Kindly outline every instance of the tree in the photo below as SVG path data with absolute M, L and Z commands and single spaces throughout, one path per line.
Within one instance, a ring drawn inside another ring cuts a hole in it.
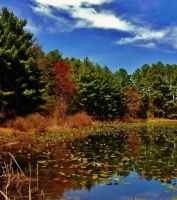
M 177 75 L 177 66 L 175 65 L 165 65 L 161 62 L 157 62 L 151 66 L 147 65 L 143 65 L 140 69 L 138 69 L 134 72 L 132 76 L 133 84 L 134 88 L 141 94 L 142 98 L 143 105 L 143 109 L 147 111 L 148 115 L 152 117 L 167 117 L 172 114 L 173 115 L 176 111 L 176 107 L 174 101 L 173 102 L 174 97 L 176 84 L 175 83 L 175 78 Z
M 68 97 L 73 96 L 76 92 L 76 87 L 74 83 L 71 79 L 71 70 L 69 64 L 65 63 L 62 59 L 61 61 L 59 61 L 53 65 L 53 78 L 55 82 L 54 91 L 55 96 L 62 97 L 65 99 L 68 99 Z
M 98 100 L 98 106 L 100 114 L 102 114 L 104 120 L 105 119 L 113 119 L 121 117 L 123 113 L 123 101 L 121 88 L 120 83 L 114 73 L 113 73 L 106 67 L 104 67 L 97 70 L 97 75 L 99 82 L 99 87 L 100 93 Z
M 89 67 L 82 62 L 82 63 L 78 69 L 72 71 L 75 71 L 74 78 L 74 79 L 76 83 L 78 93 L 73 102 L 73 111 L 76 112 L 80 111 L 84 111 L 88 112 L 89 115 L 94 115 L 95 111 L 95 106 L 97 103 L 97 98 L 99 87 L 96 82 L 96 76 L 94 68 L 92 65 Z M 74 70 L 77 67 L 73 66 L 72 66 Z
M 130 116 L 136 118 L 140 112 L 141 106 L 141 97 L 136 91 L 131 88 L 128 88 L 124 96 L 125 96 L 124 99 L 125 97 L 124 101 L 125 107 L 125 114 Z
M 0 97 L 1 109 L 7 116 L 22 115 L 40 110 L 41 106 L 44 102 L 44 100 L 42 96 L 44 91 L 44 86 L 40 79 L 40 71 L 38 70 L 33 56 L 30 55 L 29 50 L 33 45 L 33 35 L 25 31 L 24 28 L 27 23 L 26 20 L 21 20 L 14 16 L 14 14 L 8 11 L 7 8 L 3 8 L 0 14 Z
M 115 76 L 116 76 L 119 82 L 122 89 L 122 90 L 126 90 L 127 87 L 131 86 L 131 82 L 132 84 L 131 79 L 131 75 L 129 75 L 127 71 L 123 68 L 120 68 L 116 73 L 115 71 Z
M 120 85 L 117 79 L 113 73 L 106 67 L 103 68 L 97 64 L 95 65 L 90 62 L 88 58 L 87 58 L 82 62 L 72 60 L 72 66 L 74 73 L 74 79 L 76 82 L 78 93 L 76 97 L 72 107 L 77 111 L 83 110 L 94 117 L 98 119 L 104 120 L 109 119 L 113 119 L 122 115 L 123 106 L 122 93 L 121 95 Z

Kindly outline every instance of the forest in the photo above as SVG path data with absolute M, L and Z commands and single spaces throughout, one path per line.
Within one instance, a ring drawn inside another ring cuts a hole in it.
M 6 8 L 3 8 L 0 14 L 0 118 L 1 122 L 8 119 L 12 119 L 18 116 L 25 116 L 29 114 L 38 112 L 44 115 L 51 115 L 51 113 L 64 112 L 68 115 L 73 115 L 77 113 L 84 112 L 96 120 L 107 121 L 129 117 L 134 118 L 140 118 L 145 119 L 150 117 L 167 118 L 173 119 L 177 118 L 177 64 L 164 64 L 161 62 L 157 62 L 151 65 L 145 64 L 136 69 L 132 74 L 128 73 L 124 67 L 117 67 L 117 71 L 113 72 L 106 66 L 101 66 L 92 62 L 87 57 L 82 60 L 75 58 L 64 58 L 62 54 L 59 50 L 53 50 L 49 52 L 44 52 L 42 48 L 37 42 L 36 38 L 30 33 L 25 30 L 27 20 L 21 20 Z

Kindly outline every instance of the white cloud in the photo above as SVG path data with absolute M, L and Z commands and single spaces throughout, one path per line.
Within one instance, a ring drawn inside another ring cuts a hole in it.
M 74 28 L 75 24 L 74 24 L 67 20 L 63 17 L 54 15 L 52 12 L 52 11 L 48 5 L 38 4 L 38 6 L 34 7 L 30 7 L 37 13 L 39 13 L 48 17 L 51 19 L 56 20 L 52 23 L 51 27 L 49 24 L 48 26 L 44 28 L 44 27 L 42 28 L 52 33 L 59 32 L 65 32 L 72 31 Z
M 138 45 L 136 46 L 141 47 L 149 49 L 155 49 L 157 47 L 155 43 L 154 42 L 151 42 L 147 43 Z
M 59 10 L 61 10 L 67 12 L 73 19 L 77 20 L 76 26 L 77 28 L 86 27 L 91 27 L 107 29 L 114 29 L 122 31 L 130 31 L 134 28 L 133 25 L 125 20 L 118 17 L 112 13 L 110 12 L 102 11 L 98 12 L 91 6 L 96 5 L 102 5 L 103 3 L 107 3 L 113 1 L 111 0 L 66 0 L 59 0 L 61 1 L 55 0 L 33 0 L 37 3 L 37 7 L 33 7 L 34 12 L 39 12 L 48 16 L 49 17 L 54 17 L 49 6 L 51 6 Z M 56 19 L 58 18 L 55 15 Z M 85 7 L 82 6 L 85 5 Z
M 83 4 L 86 5 L 103 5 L 101 4 L 112 2 L 112 0 L 35 0 L 37 3 L 45 5 L 49 5 L 51 6 L 65 9 L 71 7 L 71 6 L 75 7 L 79 7 L 83 5 Z
M 38 6 L 36 7 L 31 7 L 35 12 L 39 12 L 40 13 L 48 16 L 51 17 L 52 15 L 51 11 L 49 7 L 42 4 L 38 4 Z
M 133 25 L 125 20 L 122 19 L 115 16 L 114 14 L 106 12 L 96 12 L 95 9 L 91 8 L 80 8 L 76 10 L 78 11 L 72 13 L 72 15 L 75 19 L 76 18 L 80 19 L 77 25 L 81 27 L 81 26 L 86 27 L 91 27 L 107 29 L 113 29 L 123 31 L 130 31 L 133 29 Z
M 168 29 L 164 30 L 160 30 L 156 31 L 152 29 L 146 28 L 147 27 L 141 28 L 143 27 L 139 28 L 138 25 L 132 32 L 134 35 L 135 36 L 123 38 L 117 41 L 117 44 L 123 45 L 124 44 L 133 43 L 139 41 L 145 41 L 156 40 L 160 40 L 164 38 L 167 34 L 169 32 Z
M 53 29 L 51 30 L 55 31 L 55 27 L 59 27 L 59 31 L 62 30 L 64 31 L 71 30 L 78 28 L 95 28 L 108 29 L 112 29 L 125 32 L 130 34 L 132 36 L 125 37 L 120 39 L 115 43 L 119 45 L 133 44 L 147 48 L 155 48 L 159 44 L 169 44 L 177 49 L 177 41 L 176 37 L 177 33 L 177 28 L 172 27 L 168 27 L 163 29 L 157 29 L 150 27 L 144 23 L 138 24 L 138 22 L 133 22 L 115 14 L 115 13 L 100 8 L 103 4 L 112 2 L 114 0 L 32 0 L 37 4 L 33 9 L 34 11 L 40 13 L 53 19 L 58 22 L 58 26 L 49 27 L 48 30 Z M 74 20 L 73 24 L 64 18 L 54 14 L 52 8 L 56 9 L 60 12 L 65 12 Z M 94 7 L 99 6 L 99 11 Z M 170 37 L 174 39 L 175 43 L 170 38 Z

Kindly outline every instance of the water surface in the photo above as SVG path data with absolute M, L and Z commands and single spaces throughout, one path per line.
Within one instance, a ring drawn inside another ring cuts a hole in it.
M 82 139 L 78 138 L 71 142 L 66 141 L 50 143 L 43 149 L 38 147 L 34 153 L 27 152 L 25 157 L 22 149 L 16 156 L 23 167 L 30 162 L 34 169 L 37 162 L 39 165 L 39 180 L 38 187 L 44 191 L 47 200 L 75 199 L 88 200 L 130 200 L 135 199 L 160 200 L 177 199 L 177 126 L 148 126 L 126 127 L 116 128 L 111 131 L 108 129 Z

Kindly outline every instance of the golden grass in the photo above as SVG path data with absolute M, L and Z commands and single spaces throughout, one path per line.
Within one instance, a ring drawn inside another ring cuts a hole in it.
M 17 117 L 13 120 L 10 121 L 6 123 L 6 128 L 1 128 L 1 132 L 0 134 L 5 135 L 11 135 L 15 133 L 15 132 L 28 133 L 28 134 L 35 133 L 44 133 L 51 129 L 54 129 L 58 127 L 62 127 L 63 129 L 68 128 L 80 128 L 93 125 L 92 124 L 92 118 L 84 112 L 77 113 L 73 115 L 66 116 L 62 115 L 57 112 L 59 114 L 53 114 L 45 116 L 38 113 L 31 114 L 24 117 Z
M 22 132 L 32 132 L 34 133 L 45 132 L 49 125 L 49 123 L 48 118 L 38 113 L 34 113 L 34 114 L 29 115 L 25 117 L 18 117 L 14 120 L 10 121 L 6 124 L 7 127 L 11 127 L 14 131 L 15 130 Z
M 0 136 L 9 136 L 13 135 L 15 131 L 14 130 L 13 128 L 0 127 Z
M 138 118 L 134 118 L 128 115 L 126 115 L 122 118 L 122 122 L 129 123 L 144 123 L 145 121 L 145 119 Z
M 159 118 L 150 118 L 146 120 L 146 123 L 151 123 L 159 125 L 157 124 L 161 123 L 166 123 L 164 124 L 169 123 L 177 123 L 177 120 L 173 119 Z
M 82 128 L 87 126 L 91 126 L 93 122 L 91 117 L 84 112 L 79 112 L 81 113 L 77 113 L 74 115 L 66 117 L 65 124 L 64 122 L 64 127 L 75 128 Z
M 110 122 L 92 121 L 92 118 L 85 113 L 78 113 L 71 116 L 66 116 L 63 120 L 62 124 L 49 123 L 53 119 L 48 116 L 43 116 L 39 114 L 33 114 L 29 116 L 22 118 L 17 118 L 13 121 L 6 124 L 7 128 L 0 128 L 0 137 L 1 141 L 0 145 L 5 146 L 12 146 L 18 145 L 21 141 L 25 140 L 26 141 L 30 141 L 41 135 L 44 141 L 49 139 L 54 140 L 66 139 L 71 139 L 79 137 L 83 137 L 94 133 L 104 131 L 106 127 L 113 128 L 118 128 L 124 126 L 128 127 L 130 126 L 159 125 L 161 126 L 170 124 L 175 125 L 177 124 L 177 120 L 168 119 L 160 118 L 152 118 L 145 120 L 138 119 L 134 119 L 130 117 L 127 117 L 123 120 L 117 120 Z M 11 128 L 8 127 L 11 125 Z

